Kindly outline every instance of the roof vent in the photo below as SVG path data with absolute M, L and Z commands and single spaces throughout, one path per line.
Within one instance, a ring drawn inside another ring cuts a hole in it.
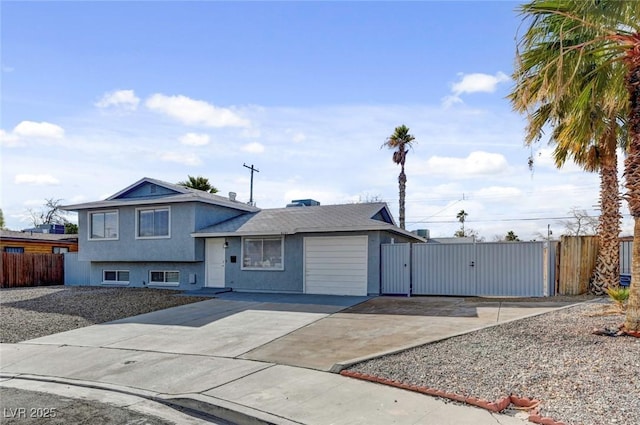
M 228 196 L 230 201 L 236 201 L 236 196 L 237 196 L 236 192 L 229 192 L 229 196 Z

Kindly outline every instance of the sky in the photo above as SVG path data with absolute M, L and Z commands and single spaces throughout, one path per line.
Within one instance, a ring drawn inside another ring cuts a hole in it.
M 560 235 L 573 207 L 598 216 L 599 175 L 584 172 L 572 164 L 556 170 L 547 140 L 529 148 L 524 145 L 526 117 L 514 112 L 506 96 L 511 91 L 517 39 L 525 29 L 515 1 L 332 2 L 215 2 L 211 1 L 29 2 L 1 1 L 0 110 L 1 202 L 6 227 L 15 230 L 31 227 L 30 211 L 39 211 L 47 199 L 60 199 L 63 205 L 102 200 L 146 176 L 174 183 L 193 175 L 207 177 L 223 196 L 235 191 L 240 201 L 250 200 L 250 171 L 242 165 L 252 165 L 260 171 L 254 175 L 254 200 L 259 208 L 281 208 L 294 199 L 311 198 L 325 204 L 385 200 L 398 221 L 398 166 L 392 162 L 392 152 L 381 147 L 397 125 L 407 125 L 416 142 L 407 157 L 406 228 L 429 229 L 431 237 L 450 237 L 461 227 L 455 216 L 463 209 L 467 214 L 465 226 L 490 242 L 512 231 L 525 241 Z M 623 206 L 623 234 L 632 233 L 626 202 Z M 536 161 L 532 171 L 527 165 L 530 154 Z

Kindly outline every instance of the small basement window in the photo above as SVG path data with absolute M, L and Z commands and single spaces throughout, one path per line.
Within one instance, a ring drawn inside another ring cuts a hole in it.
M 52 250 L 54 254 L 62 254 L 70 252 L 68 247 L 53 247 Z
M 155 285 L 178 286 L 180 283 L 180 271 L 150 271 L 149 281 L 151 285 Z
M 129 270 L 103 270 L 103 284 L 129 284 Z

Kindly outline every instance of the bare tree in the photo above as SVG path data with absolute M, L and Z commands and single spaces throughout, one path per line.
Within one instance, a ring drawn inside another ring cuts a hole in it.
M 575 207 L 572 207 L 568 213 L 571 217 L 569 219 L 561 221 L 561 223 L 564 227 L 564 234 L 571 236 L 596 235 L 598 227 L 598 218 L 589 215 L 586 210 Z
M 31 221 L 34 227 L 43 224 L 65 224 L 69 222 L 65 216 L 66 214 L 61 208 L 61 199 L 47 198 L 45 201 L 44 207 L 39 210 L 28 209 Z

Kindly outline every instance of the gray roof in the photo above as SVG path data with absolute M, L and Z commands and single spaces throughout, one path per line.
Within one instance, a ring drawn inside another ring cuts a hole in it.
M 228 198 L 207 192 L 189 188 L 151 178 L 146 177 L 102 201 L 63 206 L 62 209 L 72 211 L 101 208 L 104 209 L 130 205 L 146 205 L 176 203 L 191 202 L 201 202 L 235 209 L 248 212 L 258 211 L 258 208 L 238 201 L 233 201 Z M 119 198 L 119 196 L 144 183 L 152 183 L 166 188 L 175 191 L 175 195 L 162 196 L 151 198 Z
M 417 240 L 423 241 L 423 239 L 391 223 L 371 218 L 382 212 L 392 220 L 386 203 L 364 203 L 362 204 L 352 204 L 266 209 L 253 213 L 243 215 L 192 233 L 193 237 L 211 237 L 253 235 L 273 235 L 303 233 L 384 230 L 410 237 Z
M 78 234 L 59 234 L 43 233 L 14 231 L 8 230 L 4 230 L 0 229 L 0 239 L 11 240 L 17 240 L 15 239 L 24 240 L 56 241 L 73 242 L 77 242 L 78 238 Z

